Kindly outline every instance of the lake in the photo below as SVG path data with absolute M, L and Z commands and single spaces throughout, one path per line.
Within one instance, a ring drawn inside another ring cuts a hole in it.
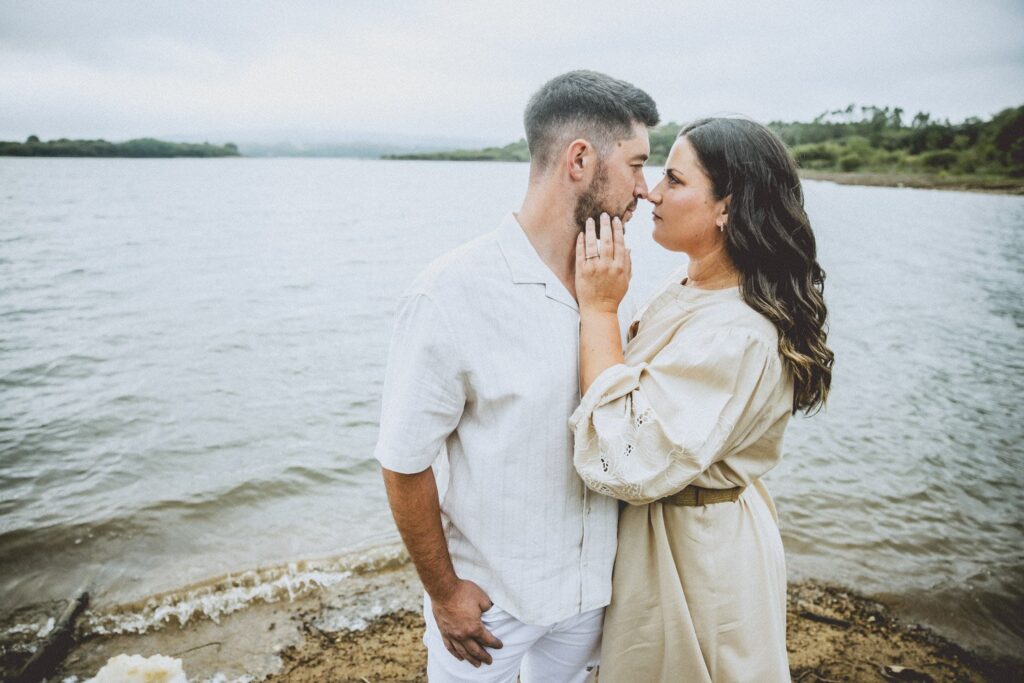
M 179 611 L 227 611 L 258 597 L 344 580 L 345 571 L 391 563 L 401 554 L 373 455 L 384 366 L 397 297 L 421 268 L 446 251 L 491 229 L 520 202 L 528 173 L 524 164 L 302 159 L 0 159 L 0 618 L 6 633 L 42 625 L 54 602 L 89 587 L 98 613 L 93 628 L 142 630 L 157 618 L 143 607 L 152 596 L 176 596 Z M 765 478 L 778 502 L 790 576 L 837 582 L 891 603 L 906 618 L 929 624 L 963 644 L 1016 654 L 1024 647 L 1024 509 L 1022 505 L 1024 438 L 1024 197 L 804 183 L 824 269 L 836 374 L 827 410 L 789 425 L 783 464 Z M 634 256 L 634 288 L 648 295 L 681 260 L 650 241 L 650 207 L 643 202 L 626 235 Z M 228 574 L 249 577 L 239 591 L 210 588 Z

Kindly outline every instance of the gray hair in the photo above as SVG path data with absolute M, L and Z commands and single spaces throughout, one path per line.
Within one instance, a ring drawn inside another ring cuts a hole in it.
M 631 84 L 594 71 L 579 70 L 563 74 L 548 81 L 531 97 L 524 114 L 526 137 L 534 169 L 544 169 L 551 163 L 558 148 L 576 138 L 586 139 L 597 148 L 602 157 L 615 142 L 632 136 L 633 127 L 637 122 L 651 128 L 659 123 L 659 116 L 655 102 L 648 94 Z

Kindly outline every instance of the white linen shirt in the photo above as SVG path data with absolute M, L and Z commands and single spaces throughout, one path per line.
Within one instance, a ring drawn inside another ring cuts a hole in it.
M 539 256 L 511 213 L 497 229 L 441 257 L 420 274 L 400 300 L 383 390 L 380 430 L 375 456 L 384 468 L 401 473 L 417 473 L 436 465 L 443 526 L 454 568 L 460 578 L 476 582 L 498 606 L 524 623 L 546 625 L 609 604 L 618 515 L 618 501 L 587 490 L 572 467 L 573 442 L 568 420 L 579 402 L 578 367 L 579 314 L 576 301 Z

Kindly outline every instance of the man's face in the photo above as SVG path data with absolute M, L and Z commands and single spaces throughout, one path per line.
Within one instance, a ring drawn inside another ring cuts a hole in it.
M 597 221 L 603 211 L 613 217 L 618 216 L 625 223 L 634 215 L 638 198 L 645 197 L 648 190 L 643 173 L 643 168 L 650 151 L 648 132 L 644 125 L 637 123 L 633 129 L 633 137 L 617 141 L 611 151 L 603 159 L 599 159 L 590 186 L 578 197 L 574 213 L 575 220 L 582 230 L 588 217 Z

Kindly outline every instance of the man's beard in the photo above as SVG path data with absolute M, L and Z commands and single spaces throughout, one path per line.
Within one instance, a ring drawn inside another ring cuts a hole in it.
M 585 228 L 586 220 L 592 217 L 595 221 L 597 233 L 600 237 L 600 222 L 599 217 L 602 212 L 608 213 L 610 217 L 621 217 L 628 211 L 636 209 L 636 200 L 620 212 L 617 207 L 609 207 L 604 204 L 605 199 L 603 196 L 607 187 L 608 175 L 604 164 L 599 162 L 595 175 L 589 187 L 578 197 L 574 211 L 574 219 L 582 232 Z

